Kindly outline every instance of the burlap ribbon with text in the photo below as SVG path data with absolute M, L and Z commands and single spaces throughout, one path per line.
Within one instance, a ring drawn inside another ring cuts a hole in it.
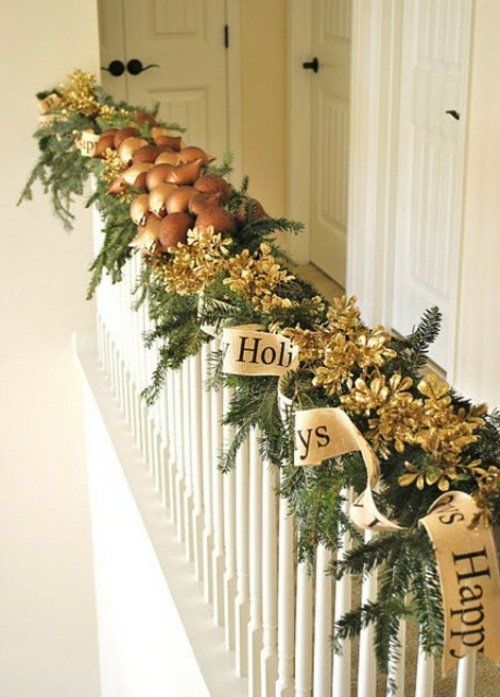
M 54 109 L 58 107 L 61 103 L 61 98 L 55 93 L 51 93 L 44 98 L 37 100 L 40 115 L 45 115 Z
M 438 497 L 420 523 L 427 530 L 435 551 L 442 592 L 445 629 L 443 672 L 447 672 L 462 657 L 474 651 L 479 651 L 498 663 L 500 657 L 500 580 L 492 528 L 480 527 L 472 528 L 471 523 L 478 510 L 472 497 L 463 492 L 449 492 Z M 354 502 L 351 509 L 351 518 L 359 528 L 380 531 L 394 531 L 403 529 L 398 523 L 390 520 L 377 509 L 373 494 L 380 482 L 380 463 L 373 450 L 347 414 L 342 409 L 328 407 L 295 411 L 294 437 L 295 441 L 294 463 L 298 466 L 316 466 L 329 459 L 359 451 L 366 467 L 367 483 L 365 490 Z M 298 367 L 298 347 L 286 337 L 267 332 L 256 324 L 222 329 L 223 372 L 243 376 L 280 376 Z M 293 402 L 278 389 L 278 403 L 282 420 L 288 419 Z
M 286 337 L 264 331 L 260 325 L 242 325 L 244 326 L 228 327 L 222 330 L 221 348 L 223 356 L 223 372 L 243 376 L 281 376 L 297 367 L 298 348 Z
M 90 130 L 84 130 L 81 134 L 80 138 L 76 140 L 76 147 L 84 157 L 94 157 L 96 152 L 97 144 L 100 139 L 99 135 Z
M 443 674 L 453 667 L 458 659 L 474 651 L 479 651 L 498 663 L 500 659 L 500 579 L 492 528 L 472 526 L 473 519 L 479 511 L 473 498 L 469 494 L 454 491 L 446 493 L 438 497 L 419 523 L 425 527 L 434 547 L 442 594 L 445 629 L 443 660 Z M 374 500 L 373 493 L 379 482 L 379 462 L 374 452 L 346 413 L 337 408 L 323 408 L 295 412 L 295 464 L 314 466 L 330 458 L 357 451 L 361 453 L 367 471 L 367 487 L 353 503 L 350 516 L 359 528 L 383 531 L 403 530 L 401 526 L 390 520 L 379 511 Z

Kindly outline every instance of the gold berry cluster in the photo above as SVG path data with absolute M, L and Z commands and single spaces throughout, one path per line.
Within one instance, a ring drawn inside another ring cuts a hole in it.
M 464 472 L 477 477 L 480 461 L 464 459 L 464 452 L 477 438 L 476 430 L 484 423 L 485 407 L 456 408 L 453 404 L 449 385 L 431 373 L 415 387 L 412 379 L 398 371 L 389 376 L 383 373 L 387 362 L 396 357 L 396 351 L 390 346 L 391 337 L 380 327 L 369 329 L 362 325 L 355 298 L 334 298 L 325 322 L 312 330 L 304 330 L 299 327 L 285 329 L 283 333 L 299 346 L 299 359 L 313 371 L 313 384 L 322 387 L 328 395 L 338 397 L 341 406 L 349 415 L 366 417 L 368 427 L 365 436 L 380 456 L 387 457 L 390 447 L 403 454 L 408 446 L 417 446 L 425 455 L 418 460 L 419 464 L 406 463 L 407 472 L 398 479 L 401 486 L 416 485 L 419 489 L 435 484 L 443 491 L 448 489 L 451 481 Z
M 117 151 L 110 148 L 105 150 L 103 157 L 104 165 L 99 175 L 109 186 L 126 168 Z
M 479 426 L 483 424 L 484 406 L 474 407 L 469 410 L 462 408 L 456 409 L 453 405 L 448 384 L 431 373 L 417 384 L 417 397 L 412 392 L 413 380 L 396 372 L 389 378 L 375 370 L 369 377 L 357 379 L 352 390 L 340 398 L 342 406 L 348 413 L 367 416 L 368 424 L 367 438 L 382 457 L 386 455 L 388 446 L 393 445 L 397 452 L 403 453 L 407 446 L 417 446 L 428 456 L 419 459 L 419 465 L 410 462 L 404 463 L 408 471 L 399 478 L 399 484 L 403 486 L 416 485 L 419 489 L 436 484 L 441 491 L 449 489 L 451 479 L 456 479 L 465 468 L 474 474 L 481 461 L 477 460 L 466 462 L 463 457 L 463 451 L 477 439 L 475 432 Z
M 91 73 L 79 70 L 75 70 L 69 76 L 69 84 L 65 85 L 61 85 L 59 89 L 62 102 L 61 107 L 62 113 L 81 113 L 86 116 L 90 116 L 99 112 L 99 104 L 96 92 L 95 76 Z
M 231 243 L 229 238 L 224 239 L 210 227 L 204 231 L 196 229 L 189 231 L 187 244 L 180 244 L 169 249 L 170 257 L 166 263 L 157 264 L 157 271 L 164 279 L 169 291 L 184 295 L 201 292 L 206 285 L 214 281 L 220 274 L 224 273 L 223 284 L 233 291 L 250 300 L 257 310 L 268 313 L 275 309 L 281 309 L 293 306 L 289 298 L 282 298 L 274 292 L 279 284 L 289 281 L 294 277 L 275 260 L 269 245 L 262 243 L 257 251 L 252 255 L 247 249 L 231 257 L 228 248 Z
M 481 523 L 487 526 L 491 524 L 491 512 L 495 507 L 494 502 L 500 495 L 500 469 L 495 465 L 479 466 L 475 468 L 475 473 L 477 477 L 478 490 L 475 493 L 474 498 L 479 511 L 471 522 L 471 527 L 474 528 Z
M 333 298 L 331 307 L 328 312 L 326 321 L 313 330 L 305 330 L 299 327 L 286 329 L 284 333 L 299 346 L 299 357 L 302 362 L 313 363 L 314 385 L 322 387 L 328 395 L 341 395 L 352 389 L 355 376 L 360 372 L 375 367 L 382 367 L 388 359 L 395 357 L 395 351 L 389 347 L 390 337 L 380 326 L 372 330 L 363 326 L 360 320 L 360 314 L 355 298 Z
M 279 284 L 286 283 L 295 278 L 285 268 L 281 267 L 272 254 L 270 245 L 262 243 L 253 255 L 246 249 L 234 256 L 227 259 L 225 269 L 228 275 L 223 282 L 233 291 L 250 300 L 256 309 L 267 314 L 277 309 L 285 309 L 293 306 L 293 302 L 288 298 L 282 298 L 275 292 Z
M 222 240 L 221 234 L 215 232 L 213 227 L 209 227 L 205 230 L 194 229 L 188 232 L 188 239 L 186 244 L 180 244 L 169 249 L 171 259 L 166 263 L 161 263 L 156 266 L 157 272 L 164 280 L 169 291 L 182 295 L 186 295 L 201 292 L 206 285 L 214 281 L 219 274 L 224 270 L 228 253 L 227 246 L 232 241 L 228 239 Z
M 453 407 L 449 384 L 430 373 L 426 378 L 420 381 L 417 388 L 423 398 L 415 400 L 418 419 L 415 430 L 406 432 L 405 439 L 406 443 L 418 445 L 428 456 L 420 467 L 406 462 L 408 473 L 401 476 L 398 483 L 403 486 L 414 484 L 421 489 L 428 485 L 437 484 L 441 491 L 449 490 L 450 482 L 460 476 L 462 472 L 467 471 L 473 475 L 477 475 L 477 469 L 481 464 L 480 460 L 464 460 L 463 451 L 477 440 L 476 430 L 484 424 L 484 416 L 487 410 L 485 405 L 474 406 L 469 409 Z

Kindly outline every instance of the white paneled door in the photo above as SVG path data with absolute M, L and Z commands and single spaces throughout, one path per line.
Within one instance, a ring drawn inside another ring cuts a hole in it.
M 186 141 L 197 144 L 220 156 L 228 149 L 226 51 L 224 42 L 225 0 L 150 0 L 144 3 L 133 0 L 99 0 L 102 66 L 107 68 L 112 60 L 121 60 L 129 69 L 117 77 L 103 70 L 103 87 L 116 97 L 125 98 L 131 103 L 148 107 L 160 102 L 160 116 L 166 120 L 180 123 L 187 128 Z M 140 70 L 137 61 L 146 69 Z
M 471 0 L 404 0 L 401 85 L 400 138 L 394 279 L 393 328 L 406 335 L 426 308 L 436 305 L 442 310 L 444 320 L 442 332 L 431 352 L 431 358 L 443 369 L 450 370 L 453 347 L 459 264 L 464 150 L 464 127 L 466 103 L 470 28 Z
M 350 42 L 351 28 L 351 0 L 312 0 L 312 52 L 318 59 L 317 74 L 311 74 L 311 162 L 310 185 L 310 260 L 341 285 L 345 285 L 347 224 L 347 179 L 349 123 Z

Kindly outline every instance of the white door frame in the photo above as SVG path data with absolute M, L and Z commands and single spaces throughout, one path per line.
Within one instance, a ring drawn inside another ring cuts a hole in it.
M 358 296 L 364 319 L 369 324 L 389 324 L 392 312 L 394 253 L 394 226 L 396 210 L 396 186 L 399 121 L 399 85 L 401 54 L 402 0 L 353 0 L 352 11 L 351 97 L 350 141 L 348 203 L 347 270 L 347 291 Z
M 401 0 L 352 0 L 350 128 L 348 191 L 347 291 L 358 295 L 366 322 L 384 321 L 391 306 L 392 279 L 388 276 L 393 250 L 391 220 L 395 210 L 393 176 L 396 166 L 398 118 L 400 46 L 402 14 Z M 287 215 L 306 224 L 304 232 L 290 241 L 289 247 L 292 257 L 299 263 L 310 262 L 310 234 L 309 230 L 310 204 L 309 185 L 311 115 L 310 111 L 311 77 L 307 71 L 301 71 L 296 68 L 312 56 L 312 0 L 289 0 L 287 10 Z M 382 263 L 384 272 L 376 273 Z
M 241 72 L 241 23 L 240 0 L 226 0 L 225 5 L 226 22 L 229 27 L 229 45 L 226 50 L 227 90 L 227 97 L 228 149 L 234 157 L 234 161 L 232 177 L 233 182 L 241 182 L 245 170 L 243 159 L 242 134 L 242 95 Z
M 351 99 L 347 259 L 347 292 L 358 297 L 364 320 L 370 324 L 391 325 L 394 288 L 395 231 L 396 226 L 401 54 L 403 3 L 399 0 L 353 0 L 352 11 Z M 460 279 L 458 277 L 453 300 L 452 315 L 455 319 L 447 378 L 451 381 L 455 380 Z M 466 102 L 461 106 L 462 118 L 466 123 L 468 106 Z M 464 127 L 462 135 L 465 145 L 466 131 Z M 468 63 L 470 72 L 471 61 L 469 48 Z M 466 169 L 464 161 L 462 180 Z M 463 238 L 463 215 L 461 224 Z
M 291 238 L 289 242 L 289 250 L 292 257 L 297 263 L 307 263 L 310 259 L 310 234 L 309 230 L 310 202 L 309 180 L 311 140 L 310 136 L 311 122 L 310 104 L 311 98 L 311 76 L 309 71 L 296 69 L 312 57 L 312 0 L 289 0 L 287 6 L 287 102 L 286 106 L 287 120 L 286 129 L 287 133 L 286 198 L 286 211 L 288 216 L 305 224 L 304 232 Z

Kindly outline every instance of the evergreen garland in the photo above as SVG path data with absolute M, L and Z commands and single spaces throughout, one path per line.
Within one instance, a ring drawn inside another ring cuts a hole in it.
M 293 467 L 292 417 L 284 425 L 277 408 L 277 377 L 243 377 L 221 373 L 221 355 L 212 355 L 209 388 L 231 387 L 234 393 L 223 421 L 235 428 L 235 438 L 223 454 L 220 465 L 225 472 L 234 467 L 238 450 L 252 428 L 260 428 L 262 453 L 281 470 L 280 495 L 286 497 L 296 520 L 298 558 L 313 564 L 318 543 L 335 553 L 343 533 L 349 533 L 354 546 L 343 558 L 331 564 L 330 573 L 339 580 L 345 574 L 361 576 L 377 569 L 379 576 L 378 598 L 347 613 L 336 624 L 333 644 L 340 651 L 343 639 L 357 635 L 364 626 L 374 624 L 377 657 L 383 670 L 398 653 L 397 634 L 400 620 L 415 617 L 420 630 L 422 646 L 429 653 L 438 654 L 443 644 L 442 600 L 431 541 L 418 523 L 442 489 L 448 487 L 473 494 L 485 516 L 493 524 L 500 522 L 500 496 L 497 473 L 500 462 L 500 435 L 498 415 L 478 410 L 452 390 L 433 394 L 433 383 L 422 382 L 428 350 L 438 334 L 441 320 L 438 308 L 429 309 L 408 337 L 383 337 L 359 323 L 352 307 L 328 302 L 308 283 L 294 277 L 289 258 L 275 243 L 276 231 L 300 233 L 302 225 L 283 218 L 255 217 L 255 203 L 248 195 L 248 177 L 238 189 L 232 188 L 225 208 L 232 213 L 243 208 L 246 221 L 236 234 L 223 236 L 230 261 L 247 252 L 258 259 L 269 252 L 280 268 L 291 272 L 273 288 L 271 298 L 281 301 L 260 305 L 231 285 L 226 269 L 218 274 L 198 292 L 182 294 L 171 289 L 158 269 L 164 262 L 163 256 L 145 255 L 136 290 L 136 307 L 146 301 L 153 329 L 144 336 L 147 348 L 158 344 L 159 362 L 143 398 L 151 405 L 164 385 L 165 370 L 179 367 L 188 356 L 195 355 L 210 338 L 204 329 L 205 325 L 231 326 L 256 322 L 266 328 L 286 332 L 304 341 L 299 371 L 284 377 L 281 386 L 300 408 L 327 406 L 348 408 L 350 396 L 375 400 L 362 409 L 351 404 L 350 416 L 363 434 L 380 440 L 374 441 L 381 461 L 383 487 L 376 504 L 407 529 L 379 535 L 367 542 L 344 511 L 345 497 L 361 493 L 366 485 L 366 469 L 359 453 L 352 453 L 315 467 Z M 130 244 L 137 232 L 129 216 L 130 195 L 117 198 L 109 194 L 103 176 L 103 161 L 82 157 L 74 147 L 75 133 L 90 128 L 99 133 L 106 127 L 130 125 L 137 110 L 127 105 L 114 105 L 109 97 L 97 91 L 98 101 L 112 113 L 87 115 L 77 112 L 61 116 L 36 132 L 41 155 L 19 200 L 32 199 L 32 185 L 37 179 L 51 196 L 55 211 L 68 230 L 73 220 L 71 206 L 75 196 L 80 195 L 90 174 L 95 176 L 96 188 L 87 205 L 96 204 L 103 221 L 103 245 L 91 267 L 90 298 L 106 272 L 114 283 L 121 280 L 121 270 L 133 252 Z M 404 391 L 405 404 L 428 403 L 444 413 L 462 414 L 474 421 L 454 469 L 445 472 L 426 443 L 385 441 L 373 426 L 385 404 L 376 402 L 376 390 L 395 376 L 409 385 Z M 380 342 L 376 368 L 352 365 L 351 376 L 335 390 L 316 344 L 308 355 L 307 340 L 329 335 L 332 319 L 356 324 L 356 330 Z M 206 172 L 228 177 L 231 167 L 231 156 L 225 156 L 221 164 L 206 167 Z M 150 124 L 140 123 L 141 135 L 151 141 Z

